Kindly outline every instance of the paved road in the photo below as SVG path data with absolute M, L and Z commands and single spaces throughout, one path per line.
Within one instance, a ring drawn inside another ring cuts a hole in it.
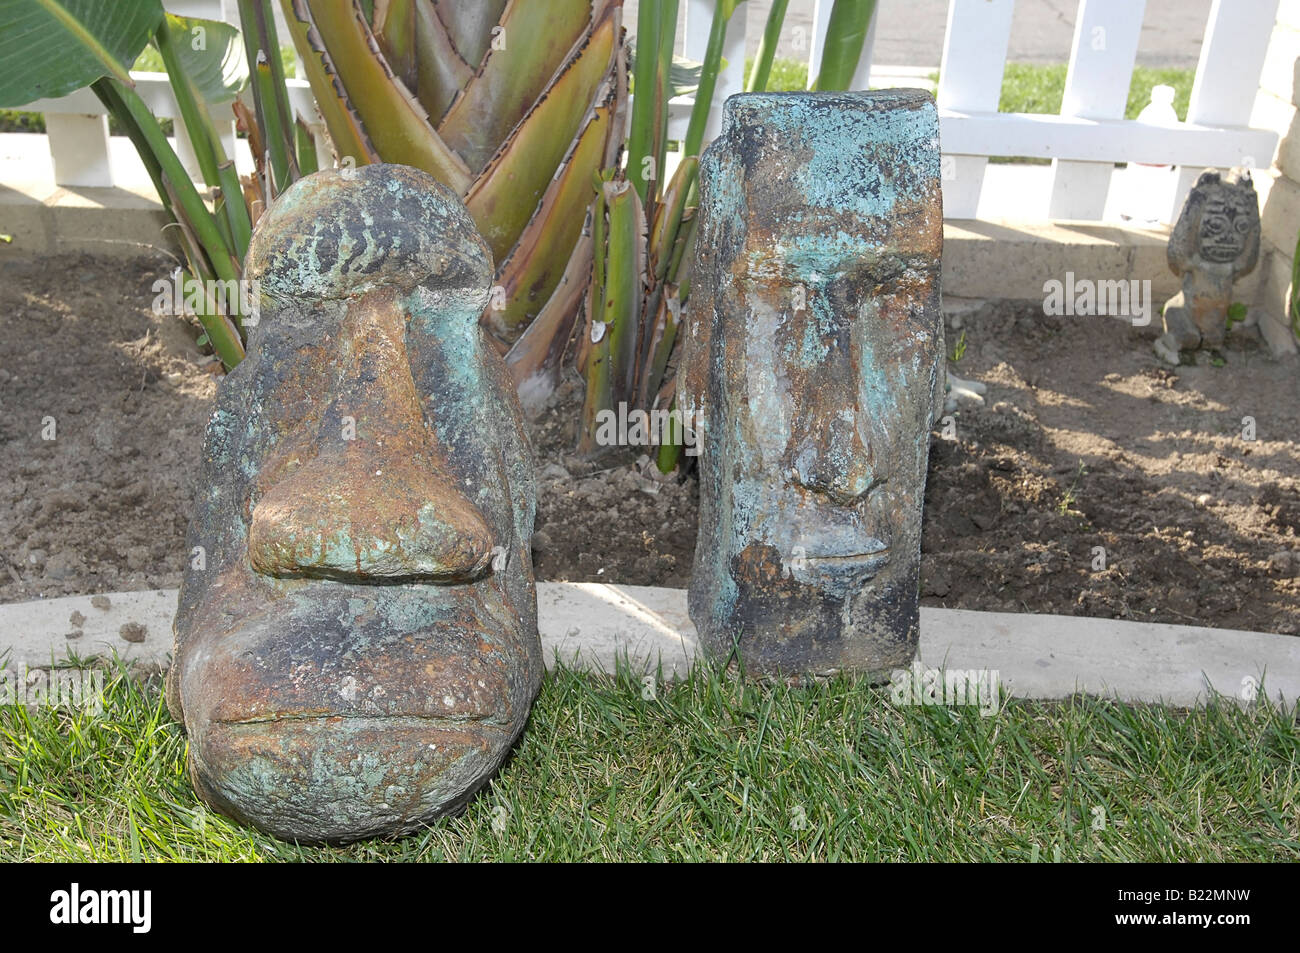
M 875 62 L 883 65 L 937 67 L 940 61 L 949 0 L 879 0 Z M 1138 60 L 1139 65 L 1195 68 L 1212 0 L 1147 0 Z M 1014 62 L 1050 63 L 1068 61 L 1077 0 L 1017 0 L 1007 59 Z M 810 29 L 814 0 L 790 0 L 778 56 L 804 60 L 808 52 L 794 49 L 795 28 Z M 748 0 L 736 15 L 747 15 L 749 54 L 754 53 L 770 8 L 770 0 Z M 624 22 L 635 32 L 637 0 L 625 0 Z
M 875 62 L 890 65 L 937 66 L 940 61 L 948 6 L 947 0 L 879 0 Z M 1138 56 L 1139 65 L 1195 68 L 1212 0 L 1147 0 Z M 1048 63 L 1068 61 L 1077 4 L 1076 0 L 1017 0 L 1007 58 L 1014 62 Z M 766 0 L 754 0 L 749 16 L 760 15 L 759 24 L 766 18 L 766 8 L 759 15 L 758 6 L 768 7 Z M 811 19 L 811 3 L 806 16 Z M 749 25 L 762 29 L 751 20 Z

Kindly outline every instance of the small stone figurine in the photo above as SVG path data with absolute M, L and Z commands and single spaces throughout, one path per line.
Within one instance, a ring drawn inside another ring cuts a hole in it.
M 1261 229 L 1257 195 L 1248 169 L 1234 169 L 1224 178 L 1215 170 L 1204 171 L 1191 191 L 1171 235 L 1168 247 L 1169 268 L 1182 279 L 1182 290 L 1168 300 L 1164 308 L 1164 332 L 1153 344 L 1154 351 L 1162 360 L 1175 365 L 1179 363 L 1180 351 L 1220 347 L 1225 339 L 1233 282 L 1252 271 L 1258 260 Z
M 722 133 L 702 158 L 699 239 L 679 377 L 678 405 L 700 436 L 700 524 L 688 605 L 705 649 L 720 664 L 735 662 L 747 673 L 794 679 L 848 671 L 882 676 L 911 662 L 917 646 L 921 517 L 933 407 L 943 382 L 939 275 L 942 226 L 937 112 L 933 99 L 921 89 L 863 93 L 740 94 L 726 100 Z
M 175 628 L 174 662 L 168 674 L 167 702 L 190 736 L 190 775 L 197 792 L 211 807 L 283 838 L 330 842 L 407 831 L 462 804 L 496 771 L 523 727 L 543 673 L 530 549 L 535 507 L 532 457 L 507 369 L 478 326 L 494 273 L 490 254 L 459 198 L 423 172 L 393 164 L 308 175 L 288 189 L 261 219 L 248 252 L 246 277 L 258 283 L 262 309 L 244 360 L 223 382 L 206 435 L 202 472 Z

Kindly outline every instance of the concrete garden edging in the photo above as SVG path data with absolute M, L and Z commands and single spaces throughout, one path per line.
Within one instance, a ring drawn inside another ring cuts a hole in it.
M 919 666 L 929 669 L 996 671 L 1005 689 L 1015 698 L 1060 699 L 1079 693 L 1111 697 L 1130 703 L 1161 703 L 1184 708 L 1205 703 L 1214 692 L 1246 702 L 1262 693 L 1290 708 L 1300 699 L 1300 638 L 1236 630 L 1079 617 L 985 612 L 922 607 Z M 697 653 L 695 630 L 688 617 L 685 590 L 595 583 L 538 583 L 539 623 L 548 668 L 560 662 L 587 671 L 612 672 L 623 657 L 635 673 L 654 674 L 660 662 L 665 679 L 686 675 Z M 43 668 L 115 653 L 129 663 L 163 668 L 169 665 L 177 590 L 148 590 L 0 605 L 0 657 L 8 668 Z M 84 618 L 79 627 L 71 623 L 75 612 Z

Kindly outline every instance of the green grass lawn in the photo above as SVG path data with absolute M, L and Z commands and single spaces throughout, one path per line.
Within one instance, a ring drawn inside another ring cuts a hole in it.
M 1004 75 L 999 107 L 1000 112 L 1059 113 L 1063 99 L 1067 68 L 1065 64 L 1041 65 L 1008 63 Z M 1185 120 L 1196 71 L 1190 69 L 1135 67 L 1131 82 L 1124 117 L 1133 120 L 1149 102 L 1152 87 L 1159 84 L 1172 86 L 1175 91 L 1174 108 L 1180 120 Z
M 810 689 L 760 688 L 700 672 L 644 701 L 641 681 L 562 672 L 548 677 L 519 750 L 500 776 L 463 813 L 407 838 L 334 848 L 300 847 L 265 837 L 205 810 L 194 798 L 185 774 L 185 736 L 167 714 L 156 687 L 110 678 L 103 715 L 0 708 L 0 860 L 754 860 L 1292 860 L 1300 858 L 1300 731 L 1294 718 L 1262 705 L 1244 711 L 1231 702 L 1191 712 L 1083 699 L 1056 704 L 1008 702 L 990 718 L 972 709 L 891 706 L 888 690 L 844 679 Z

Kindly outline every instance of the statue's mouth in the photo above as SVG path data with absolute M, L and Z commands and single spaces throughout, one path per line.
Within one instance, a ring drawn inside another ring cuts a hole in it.
M 459 716 L 439 716 L 416 711 L 384 713 L 365 712 L 284 710 L 247 717 L 215 718 L 209 723 L 225 727 L 255 729 L 259 726 L 291 722 L 319 723 L 323 725 L 385 728 L 398 728 L 440 730 L 456 730 L 470 724 L 482 724 L 493 727 L 499 719 L 495 713 L 474 712 Z
M 1232 241 L 1204 245 L 1202 249 L 1202 256 L 1216 263 L 1227 263 L 1236 259 L 1241 252 L 1241 244 Z
M 818 571 L 831 574 L 850 573 L 869 573 L 873 575 L 889 562 L 890 548 L 882 547 L 861 553 L 810 555 L 805 557 L 805 562 Z
M 850 569 L 871 566 L 883 566 L 888 560 L 890 550 L 887 546 L 867 552 L 846 554 L 830 554 L 805 557 L 806 561 L 813 564 L 833 569 L 839 567 Z
M 891 554 L 890 548 L 881 544 L 860 551 L 848 552 L 836 551 L 807 554 L 791 562 L 790 573 L 797 582 L 833 591 L 857 588 L 875 576 L 888 564 Z
M 527 641 L 520 613 L 488 582 L 466 587 L 418 586 L 406 592 L 311 580 L 288 583 L 279 596 L 252 607 L 250 601 L 223 599 L 207 604 L 206 619 L 225 619 L 225 626 L 210 628 L 180 673 L 187 680 L 186 716 L 248 732 L 273 731 L 283 723 L 353 732 L 372 722 L 400 729 L 454 730 L 474 725 L 499 726 L 509 721 L 509 675 L 525 656 Z

